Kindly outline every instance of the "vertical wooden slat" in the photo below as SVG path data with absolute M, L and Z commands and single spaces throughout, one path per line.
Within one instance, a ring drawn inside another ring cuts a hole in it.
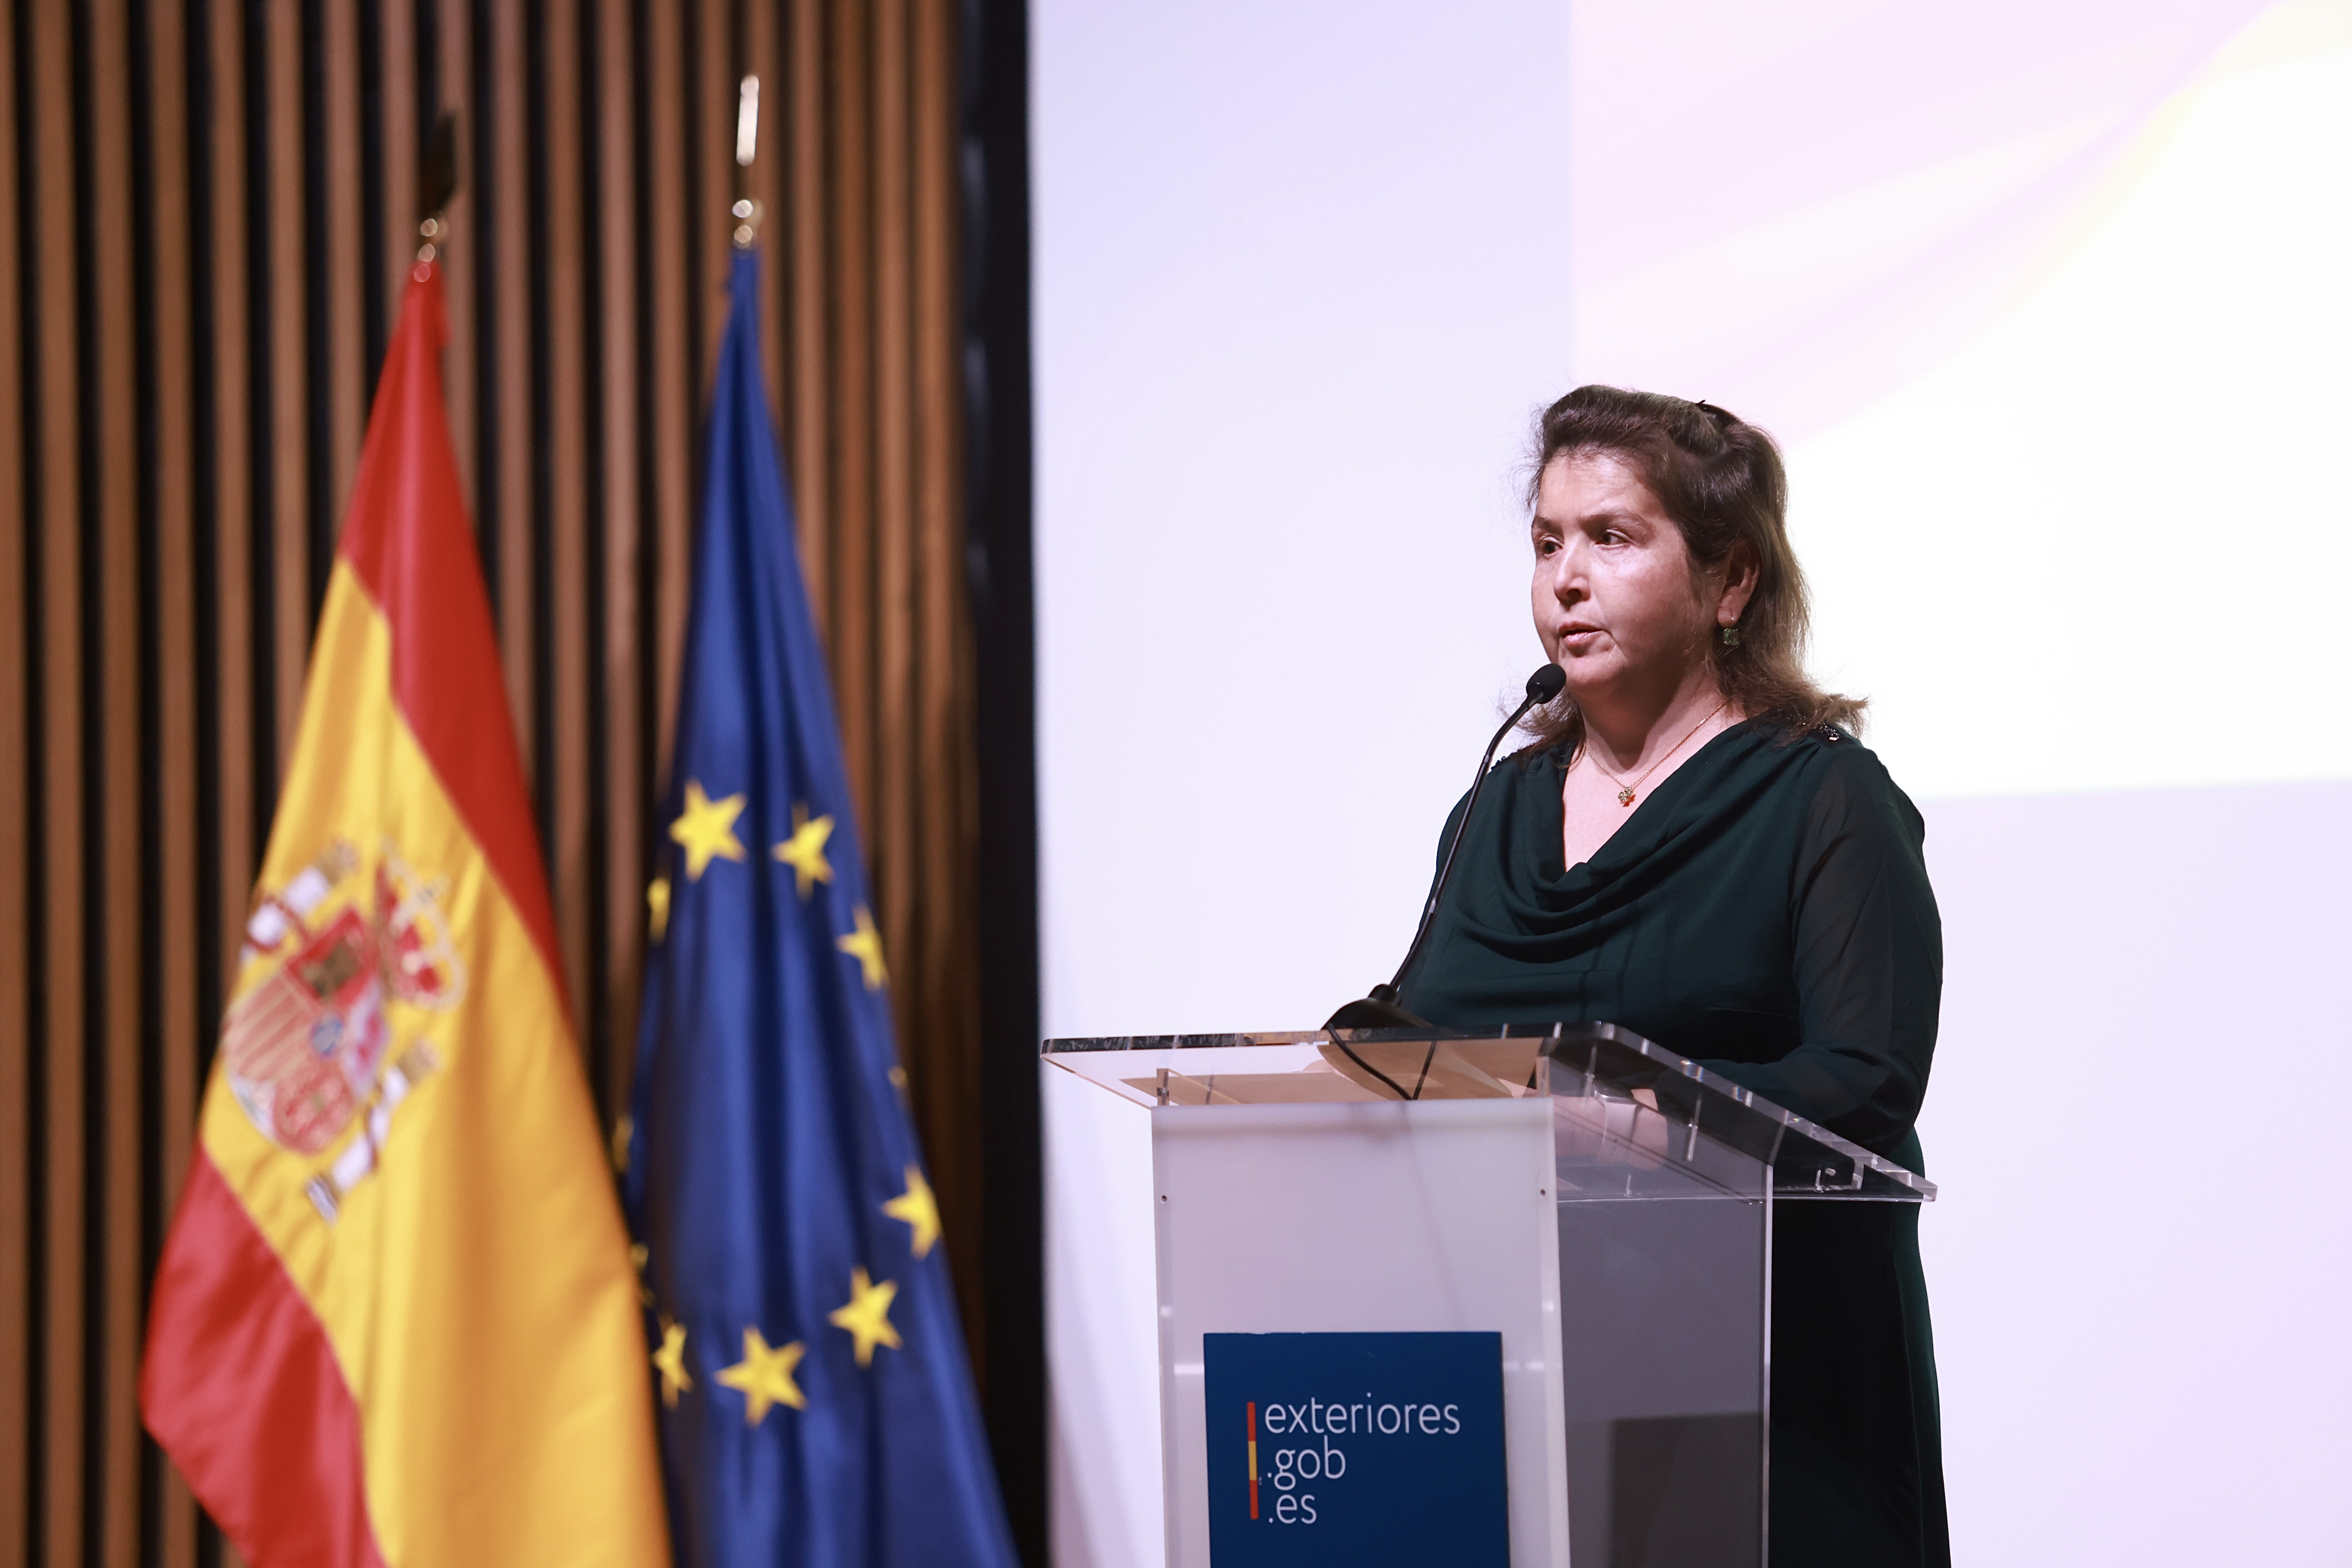
M 28 934 L 38 914 L 30 905 L 28 676 L 26 658 L 26 505 L 20 247 L 28 228 L 17 180 L 16 16 L 0 19 L 0 1554 L 19 1561 L 26 1550 L 29 1403 L 26 1373 L 31 1196 L 27 1050 L 31 1027 Z
M 688 339 L 688 186 L 676 175 L 686 159 L 688 111 L 685 100 L 683 38 L 673 18 L 663 9 L 648 20 L 647 36 L 649 206 L 646 214 L 648 265 L 652 272 L 651 383 L 645 392 L 653 401 L 656 552 L 654 776 L 666 781 L 675 726 L 678 680 L 689 590 L 694 412 L 693 351 Z
M 904 1055 L 927 1051 L 928 1042 L 909 1034 L 908 1005 L 924 956 L 910 939 L 917 927 L 913 668 L 914 426 L 912 398 L 912 246 L 910 194 L 908 0 L 873 0 L 872 80 L 875 316 L 873 336 L 876 474 L 872 531 L 875 542 L 874 786 L 877 811 L 870 819 L 877 913 L 888 951 L 914 963 L 893 993 Z
M 356 0 L 313 0 L 322 5 L 326 86 L 327 216 L 326 256 L 329 311 L 330 516 L 315 520 L 314 538 L 338 539 L 363 434 L 367 402 L 373 391 L 367 384 L 364 341 L 362 179 L 360 116 L 359 21 Z
M 302 19 L 296 5 L 280 3 L 268 12 L 267 82 L 247 83 L 248 91 L 268 96 L 268 189 L 271 296 L 271 364 L 255 369 L 269 380 L 271 416 L 272 553 L 275 723 L 274 772 L 255 784 L 273 800 L 292 752 L 299 724 L 309 648 L 309 470 L 307 418 L 310 398 L 332 394 L 309 385 L 305 211 Z
M 438 6 L 439 80 L 441 103 L 456 119 L 459 186 L 444 216 L 449 234 L 443 273 L 452 334 L 444 353 L 444 384 L 454 445 L 470 518 L 482 516 L 478 445 L 475 289 L 481 252 L 477 228 L 479 220 L 474 164 L 487 148 L 486 131 L 475 115 L 471 94 L 471 27 L 466 0 L 404 0 L 404 4 Z M 395 290 L 404 287 L 405 268 L 394 270 Z M 414 244 L 411 231 L 403 243 Z
M 780 164 L 789 163 L 789 197 L 770 250 L 788 279 L 792 351 L 789 441 L 793 461 L 790 475 L 797 509 L 803 565 L 819 633 L 830 644 L 832 622 L 831 395 L 828 278 L 825 85 L 827 71 L 824 0 L 785 0 L 790 8 L 789 90 L 778 118 Z
M 30 214 L 38 265 L 40 497 L 42 734 L 37 738 L 43 775 L 45 908 L 40 913 L 44 942 L 41 1134 L 44 1147 L 44 1247 L 33 1264 L 40 1284 L 42 1420 L 34 1439 L 41 1452 L 41 1560 L 47 1568 L 81 1568 L 84 1468 L 84 1175 L 83 842 L 81 594 L 76 261 L 70 19 L 66 0 L 37 0 L 32 10 L 30 69 L 38 195 Z
M 585 1046 L 589 1034 L 587 895 L 592 848 L 588 837 L 588 666 L 586 500 L 583 485 L 587 447 L 581 336 L 583 330 L 579 69 L 580 0 L 544 0 L 541 49 L 546 85 L 546 235 L 541 237 L 551 338 L 542 347 L 548 361 L 549 496 L 553 669 L 540 674 L 552 682 L 555 756 L 541 763 L 554 771 L 549 854 L 559 932 L 572 1011 Z
M 874 502 L 872 204 L 869 13 L 867 0 L 837 0 L 830 14 L 832 186 L 826 221 L 832 243 L 834 364 L 827 392 L 834 403 L 833 542 L 831 652 L 845 762 L 865 844 L 875 845 L 875 700 L 872 518 Z
M 495 76 L 499 83 L 493 125 L 484 126 L 485 157 L 496 161 L 495 184 L 500 199 L 488 221 L 496 225 L 497 363 L 500 373 L 497 416 L 500 637 L 511 710 L 527 776 L 536 779 L 546 760 L 538 757 L 531 715 L 535 678 L 531 652 L 535 643 L 537 610 L 532 602 L 530 367 L 529 255 L 543 238 L 530 232 L 525 197 L 528 188 L 524 92 L 527 48 L 521 4 L 500 4 L 491 6 Z
M 207 829 L 217 835 L 216 949 L 199 956 L 226 988 L 232 976 L 257 856 L 254 837 L 254 627 L 256 616 L 269 612 L 253 600 L 253 379 L 247 211 L 257 194 L 249 188 L 244 28 L 240 6 L 216 0 L 209 8 L 212 102 L 207 133 L 214 202 L 210 310 L 213 320 L 212 411 L 215 530 L 213 576 L 215 607 L 217 810 Z M 206 1016 L 200 1025 L 208 1033 L 217 1028 L 218 1018 Z
M 87 11 L 89 185 L 82 199 L 95 205 L 97 244 L 84 282 L 95 291 L 96 362 L 81 368 L 98 378 L 98 495 L 85 498 L 84 528 L 98 526 L 101 648 L 98 697 L 102 726 L 97 798 L 103 837 L 98 916 L 104 943 L 99 983 L 104 986 L 101 1087 L 103 1303 L 93 1320 L 102 1336 L 90 1419 L 101 1423 L 102 1476 L 98 1479 L 102 1560 L 111 1568 L 132 1568 L 138 1550 L 138 1425 L 131 1372 L 137 1363 L 142 1176 L 140 1021 L 145 978 L 140 965 L 142 914 L 138 501 L 136 475 L 146 455 L 138 450 L 132 263 L 129 37 L 126 0 L 94 0 Z
M 604 929 L 594 935 L 604 948 L 604 993 L 590 1002 L 608 1019 L 611 1037 L 604 1067 L 607 1105 L 625 1105 L 628 1095 L 636 1005 L 642 878 L 640 820 L 646 801 L 636 689 L 646 651 L 640 640 L 638 564 L 643 530 L 636 415 L 645 390 L 636 384 L 634 347 L 638 338 L 637 289 L 640 217 L 635 209 L 630 11 L 628 0 L 597 0 L 593 17 L 596 30 L 599 232 L 588 238 L 602 253 L 602 318 L 588 324 L 603 342 L 603 405 L 597 416 L 604 500 L 604 618 L 600 632 L 604 742 L 598 764 L 606 771 L 605 819 L 602 833 Z
M 278 777 L 263 764 L 282 753 L 280 719 L 294 701 L 285 666 L 286 581 L 301 582 L 301 565 L 288 566 L 277 542 L 289 531 L 301 537 L 299 516 L 284 500 L 302 485 L 281 458 L 300 426 L 285 416 L 285 406 L 301 407 L 302 381 L 278 386 L 290 305 L 301 298 L 301 276 L 284 273 L 290 248 L 277 236 L 281 225 L 299 224 L 299 210 L 287 205 L 280 141 L 269 127 L 292 106 L 269 82 L 287 74 L 284 16 L 214 0 L 214 417 L 219 462 L 215 575 L 219 585 L 219 710 L 221 717 L 221 877 L 216 968 L 228 995 L 264 841 L 261 805 L 278 795 Z M 237 1553 L 223 1544 L 223 1568 L 236 1568 Z M 257 295 L 257 277 L 271 282 L 268 297 Z
M 276 16 L 232 0 L 211 0 L 213 104 L 215 378 L 216 483 L 215 591 L 217 595 L 219 866 L 217 948 L 209 957 L 226 998 L 234 979 L 249 900 L 265 845 L 261 806 L 277 796 L 276 763 L 289 754 L 305 654 L 300 630 L 306 552 L 290 555 L 302 543 L 301 356 L 295 334 L 305 290 L 299 263 L 299 168 L 289 149 L 299 133 L 299 94 L 290 85 L 299 62 L 299 24 L 282 5 Z M 237 1553 L 218 1542 L 225 1568 L 238 1568 Z M 268 279 L 267 297 L 257 294 L 256 278 Z
M 387 324 L 395 321 L 417 247 L 417 159 L 418 152 L 416 5 L 433 5 L 436 0 L 377 0 L 380 42 L 376 53 L 383 77 L 381 138 L 383 151 L 382 232 L 384 243 L 379 264 L 384 293 L 383 307 Z M 467 319 L 453 309 L 450 313 L 453 322 Z M 372 400 L 375 388 L 369 386 L 366 394 Z
M 152 184 L 152 376 L 156 391 L 154 469 L 156 559 L 152 564 L 157 619 L 153 668 L 158 807 L 155 920 L 159 924 L 156 1023 L 156 1137 L 147 1187 L 153 1207 L 143 1239 L 156 1240 L 176 1203 L 191 1152 L 199 1049 L 199 939 L 197 669 L 195 583 L 192 308 L 204 306 L 193 297 L 185 10 L 169 5 L 149 7 L 144 17 L 152 107 L 147 156 Z M 159 1494 L 150 1499 L 162 1568 L 189 1568 L 194 1562 L 194 1503 L 176 1469 L 163 1464 Z M 141 1286 L 152 1263 L 142 1255 Z
M 691 46 L 698 51 L 699 93 L 689 104 L 697 176 L 687 220 L 700 232 L 702 273 L 689 284 L 699 291 L 702 307 L 702 334 L 698 344 L 695 392 L 698 408 L 707 406 L 716 363 L 716 346 L 724 330 L 727 301 L 725 289 L 731 267 L 733 176 L 732 153 L 738 98 L 738 65 L 732 38 L 732 0 L 698 0 L 686 9 L 698 26 Z
M 914 850 L 924 870 L 916 941 L 922 956 L 908 1005 L 925 1048 L 924 1083 L 913 1086 L 953 1257 L 966 1334 L 976 1343 L 983 1337 L 982 1167 L 978 1123 L 967 1109 L 982 1103 L 978 973 L 974 951 L 978 806 L 973 764 L 973 650 L 965 596 L 955 234 L 956 78 L 953 0 L 912 0 L 914 29 L 911 106 L 914 436 L 918 612 L 913 627 L 917 709 L 913 748 L 920 791 Z M 973 1354 L 983 1394 L 985 1358 Z

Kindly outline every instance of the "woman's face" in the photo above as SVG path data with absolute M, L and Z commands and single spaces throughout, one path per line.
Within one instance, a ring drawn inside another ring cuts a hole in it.
M 1546 652 L 1567 674 L 1568 689 L 1585 708 L 1615 695 L 1669 694 L 1706 658 L 1706 639 L 1716 635 L 1717 597 L 1694 583 L 1690 557 L 1680 531 L 1634 469 L 1611 453 L 1589 452 L 1554 458 L 1541 473 L 1531 531 L 1534 554 L 1531 608 Z

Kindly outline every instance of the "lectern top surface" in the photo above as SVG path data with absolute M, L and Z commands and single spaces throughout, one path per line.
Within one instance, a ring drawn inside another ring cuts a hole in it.
M 1604 1023 L 1475 1030 L 1347 1030 L 1070 1038 L 1045 1042 L 1045 1059 L 1135 1103 L 1149 1107 L 1409 1102 L 1549 1096 L 1567 1120 L 1606 1131 L 1605 1142 L 1623 1142 L 1638 1160 L 1706 1169 L 1701 1147 L 1769 1168 L 1775 1196 L 1932 1202 L 1936 1184 L 1627 1030 Z

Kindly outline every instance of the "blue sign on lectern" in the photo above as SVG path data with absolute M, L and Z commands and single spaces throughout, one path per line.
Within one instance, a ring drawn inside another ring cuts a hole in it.
M 1214 1568 L 1359 1568 L 1370 1563 L 1444 1563 L 1452 1568 L 1508 1568 L 1500 1333 L 1494 1332 L 1204 1334 L 1211 1559 Z

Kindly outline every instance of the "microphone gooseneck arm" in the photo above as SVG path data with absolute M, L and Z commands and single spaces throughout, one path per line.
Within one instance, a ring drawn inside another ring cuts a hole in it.
M 1525 699 L 1496 731 L 1485 751 L 1462 815 L 1454 828 L 1412 942 L 1391 981 L 1375 985 L 1365 998 L 1344 1005 L 1326 1023 L 1326 1027 L 1426 1026 L 1427 1021 L 1404 1010 L 1399 1001 L 1401 984 L 1420 953 L 1433 927 L 1458 850 L 1500 744 L 1531 709 L 1556 699 L 1566 685 L 1565 673 L 1555 664 L 1546 663 L 1528 679 Z
M 1461 842 L 1490 773 L 1493 758 L 1499 745 L 1531 709 L 1556 697 L 1566 682 L 1558 666 L 1548 663 L 1529 679 L 1526 697 L 1495 733 L 1485 751 L 1460 821 L 1456 824 L 1413 939 L 1391 981 L 1373 993 L 1387 992 L 1384 1000 L 1394 1002 L 1404 977 L 1418 956 L 1431 931 Z

